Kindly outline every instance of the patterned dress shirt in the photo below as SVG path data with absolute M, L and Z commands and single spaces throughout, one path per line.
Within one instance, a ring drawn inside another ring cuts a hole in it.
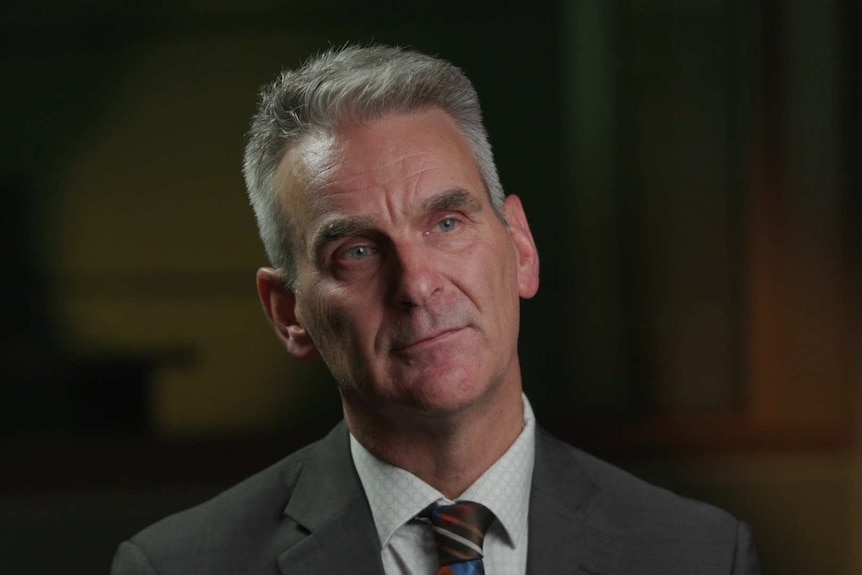
M 452 503 L 439 492 L 411 473 L 380 460 L 364 448 L 351 434 L 350 439 L 352 458 L 367 497 L 381 544 L 381 556 L 386 575 L 435 575 L 437 564 L 433 535 L 428 525 L 414 518 L 433 502 Z M 535 422 L 533 412 L 527 398 L 523 395 L 524 427 L 520 435 L 504 454 L 457 499 L 477 501 L 489 508 L 498 519 L 491 526 L 484 540 L 484 561 L 486 575 L 524 575 L 526 571 L 529 498 L 535 451 Z

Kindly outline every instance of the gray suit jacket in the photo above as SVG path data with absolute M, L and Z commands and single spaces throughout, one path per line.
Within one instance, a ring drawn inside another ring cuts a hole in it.
M 111 575 L 254 575 L 258 574 L 287 575 L 383 575 L 379 542 L 365 495 L 351 460 L 347 429 L 342 422 L 329 435 L 203 504 L 160 521 L 120 545 L 114 559 Z M 747 525 L 711 506 L 687 500 L 639 480 L 538 430 L 529 515 L 528 575 L 575 574 L 738 574 L 759 574 L 757 555 Z

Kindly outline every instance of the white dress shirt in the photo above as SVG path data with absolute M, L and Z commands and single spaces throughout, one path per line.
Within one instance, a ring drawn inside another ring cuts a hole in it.
M 363 447 L 351 433 L 350 440 L 352 458 L 368 500 L 381 545 L 381 556 L 386 575 L 435 575 L 438 566 L 433 534 L 428 524 L 414 518 L 432 503 L 452 504 L 441 493 L 411 473 L 380 460 Z M 481 503 L 492 511 L 498 520 L 491 525 L 483 542 L 485 575 L 524 575 L 526 571 L 529 499 L 535 451 L 535 419 L 527 397 L 523 396 L 524 427 L 520 435 L 504 454 L 457 499 Z

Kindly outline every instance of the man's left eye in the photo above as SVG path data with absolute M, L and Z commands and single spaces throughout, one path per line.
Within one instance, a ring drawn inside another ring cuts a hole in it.
M 445 232 L 451 231 L 457 227 L 459 223 L 457 219 L 453 217 L 448 217 L 439 221 L 437 225 L 438 229 Z

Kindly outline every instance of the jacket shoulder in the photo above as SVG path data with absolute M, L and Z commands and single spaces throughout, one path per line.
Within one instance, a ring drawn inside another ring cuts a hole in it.
M 256 566 L 269 572 L 272 558 L 294 534 L 296 526 L 284 518 L 283 512 L 292 495 L 298 478 L 305 464 L 318 448 L 322 440 L 303 448 L 208 500 L 196 506 L 169 516 L 145 528 L 119 547 L 114 559 L 112 574 L 139 573 L 221 573 L 254 572 Z M 149 571 L 130 567 L 134 565 L 149 564 Z
M 664 573 L 688 572 L 693 569 L 700 573 L 758 572 L 757 560 L 748 526 L 727 512 L 712 505 L 684 497 L 645 481 L 620 468 L 558 440 L 543 432 L 540 442 L 542 457 L 552 460 L 542 464 L 546 476 L 550 473 L 569 476 L 568 483 L 588 486 L 589 496 L 584 498 L 580 507 L 585 523 L 592 530 L 621 543 L 622 563 L 649 573 L 652 566 Z M 563 480 L 554 485 L 557 490 L 565 490 Z M 741 570 L 737 563 L 745 563 L 749 566 Z
M 673 526 L 690 521 L 700 525 L 704 524 L 735 527 L 737 520 L 726 512 L 714 506 L 681 496 L 643 480 L 622 469 L 555 438 L 546 432 L 541 432 L 537 457 L 551 460 L 551 472 L 584 475 L 586 480 L 594 487 L 600 499 L 592 504 L 601 503 L 601 507 L 611 520 L 621 525 L 635 525 L 641 521 L 655 522 L 665 517 Z

